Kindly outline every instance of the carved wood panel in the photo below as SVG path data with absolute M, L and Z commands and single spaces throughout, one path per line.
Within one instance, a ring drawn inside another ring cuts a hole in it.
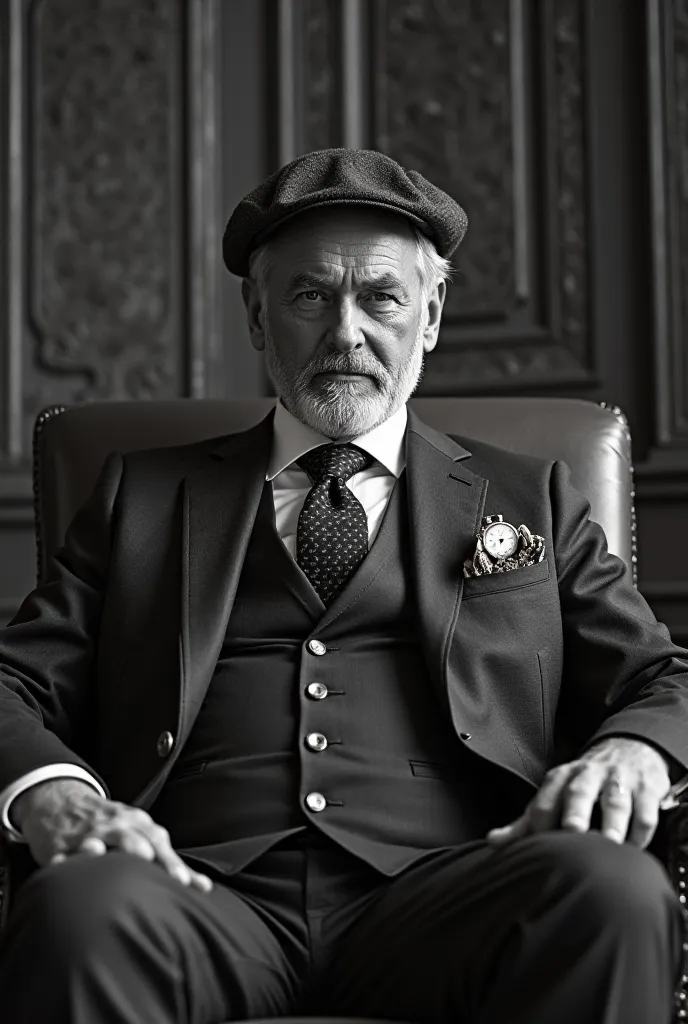
M 339 101 L 341 86 L 338 4 L 324 3 L 319 0 L 303 0 L 301 10 L 301 45 L 303 56 L 301 71 L 303 86 L 301 93 L 301 121 L 302 127 L 300 148 L 303 152 L 340 145 L 339 130 Z
M 471 213 L 469 229 L 459 260 L 461 270 L 445 307 L 445 317 L 453 322 L 505 318 L 514 301 L 514 212 L 509 0 L 485 4 L 469 1 L 451 4 L 436 0 L 408 3 L 378 0 L 375 5 L 373 60 L 374 66 L 375 146 L 407 166 L 418 170 L 438 186 L 456 197 Z
M 27 414 L 34 418 L 53 379 L 61 376 L 72 402 L 114 398 L 168 397 L 179 392 L 184 309 L 180 273 L 180 140 L 182 113 L 176 91 L 180 75 L 180 5 L 163 0 L 133 5 L 126 0 L 103 0 L 95 5 L 75 5 L 69 0 L 43 0 L 33 8 L 29 29 L 34 71 L 29 147 L 33 176 L 29 213 L 32 262 L 30 309 L 35 335 L 34 360 L 27 367 Z
M 87 5 L 65 0 L 12 0 L 7 27 L 11 47 L 22 55 L 7 89 L 16 96 L 21 118 L 13 159 L 21 174 L 21 193 L 9 198 L 18 210 L 25 257 L 20 252 L 9 268 L 10 283 L 21 292 L 21 319 L 13 323 L 9 345 L 21 350 L 22 449 L 26 457 L 33 421 L 39 409 L 54 401 L 70 403 L 101 399 L 165 397 L 199 392 L 193 364 L 198 355 L 211 356 L 200 333 L 213 335 L 212 324 L 194 317 L 193 304 L 204 290 L 198 276 L 209 273 L 201 236 L 194 235 L 200 221 L 216 221 L 218 214 L 207 197 L 213 186 L 213 111 L 203 77 L 214 68 L 215 54 L 207 22 L 217 0 L 200 5 L 193 0 L 151 0 L 137 5 L 124 0 L 97 0 Z M 197 175 L 199 158 L 208 172 Z
M 30 446 L 36 413 L 49 404 L 111 399 L 213 394 L 222 378 L 223 354 L 217 341 L 220 312 L 215 281 L 219 272 L 215 151 L 217 42 L 214 30 L 219 0 L 148 0 L 140 4 L 125 0 L 10 0 L 0 5 L 0 187 L 0 563 L 8 568 L 0 582 L 0 614 L 6 613 L 32 580 L 34 559 L 21 554 L 31 548 Z
M 647 141 L 650 171 L 651 238 L 650 243 L 653 300 L 652 349 L 654 376 L 645 393 L 650 404 L 650 444 L 643 460 L 636 467 L 641 535 L 641 585 L 656 615 L 668 625 L 675 640 L 688 647 L 688 554 L 676 542 L 685 526 L 688 493 L 688 2 L 684 0 L 645 0 L 648 103 Z
M 469 232 L 456 257 L 457 272 L 447 300 L 440 343 L 426 369 L 422 390 L 426 393 L 459 393 L 484 389 L 517 390 L 532 386 L 588 387 L 595 382 L 589 315 L 588 218 L 584 100 L 585 3 L 581 0 L 550 0 L 546 3 L 502 0 L 487 4 L 470 0 L 372 0 L 360 9 L 367 96 L 360 114 L 365 144 L 388 153 L 405 166 L 415 168 L 456 197 L 469 211 Z M 298 35 L 305 50 L 298 92 L 304 129 L 296 143 L 298 153 L 322 145 L 344 145 L 334 114 L 346 89 L 346 56 L 335 5 L 314 5 L 305 4 Z M 338 56 L 332 57 L 333 34 L 339 44 Z

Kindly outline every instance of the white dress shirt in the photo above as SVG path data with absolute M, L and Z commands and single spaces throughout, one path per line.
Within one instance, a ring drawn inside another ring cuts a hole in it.
M 277 531 L 290 554 L 295 557 L 298 518 L 311 484 L 305 471 L 296 465 L 296 460 L 310 450 L 333 441 L 295 419 L 279 401 L 275 410 L 272 447 L 266 479 L 272 483 Z M 407 411 L 405 405 L 373 430 L 351 441 L 374 457 L 371 467 L 353 475 L 346 484 L 364 507 L 368 522 L 369 546 L 375 539 L 395 482 L 405 467 L 405 438 Z M 10 805 L 19 794 L 38 783 L 59 778 L 74 778 L 91 784 L 102 797 L 106 796 L 102 787 L 88 771 L 77 765 L 56 763 L 28 772 L 0 792 L 0 820 L 5 837 L 15 842 L 25 841 L 9 820 Z

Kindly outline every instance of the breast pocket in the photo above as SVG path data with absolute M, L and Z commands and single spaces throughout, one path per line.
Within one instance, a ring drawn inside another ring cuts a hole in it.
M 494 573 L 482 576 L 468 578 L 464 580 L 462 601 L 464 601 L 493 594 L 529 587 L 550 580 L 550 571 L 548 559 L 544 558 L 541 562 L 518 569 Z
M 200 774 L 205 770 L 208 760 L 203 760 L 188 763 L 176 766 L 170 774 L 169 781 L 177 781 L 192 776 Z

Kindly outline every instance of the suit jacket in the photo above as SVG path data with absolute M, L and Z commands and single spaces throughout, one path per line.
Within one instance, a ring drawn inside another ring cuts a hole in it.
M 572 757 L 606 735 L 627 735 L 651 742 L 688 769 L 688 652 L 675 646 L 634 587 L 624 563 L 608 553 L 602 529 L 588 519 L 589 504 L 570 484 L 566 465 L 511 453 L 477 441 L 447 436 L 426 426 L 410 411 L 406 443 L 409 518 L 420 633 L 432 682 L 457 733 L 474 752 L 523 780 L 526 796 L 533 796 L 549 766 Z M 96 775 L 112 798 L 148 808 L 159 792 L 189 734 L 211 678 L 234 599 L 243 560 L 264 482 L 272 435 L 271 415 L 249 431 L 187 445 L 108 456 L 92 495 L 73 520 L 46 582 L 30 593 L 0 639 L 0 790 L 30 769 L 57 762 L 80 764 Z M 462 562 L 473 551 L 481 516 L 496 513 L 545 537 L 546 559 L 538 565 L 500 574 L 464 580 Z M 170 753 L 157 741 L 168 730 L 175 739 Z

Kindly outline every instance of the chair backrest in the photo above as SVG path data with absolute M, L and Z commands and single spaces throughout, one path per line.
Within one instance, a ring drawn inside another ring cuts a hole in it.
M 48 559 L 62 543 L 69 522 L 92 490 L 98 472 L 110 451 L 125 451 L 182 444 L 244 430 L 260 420 L 275 402 L 269 398 L 242 401 L 183 399 L 146 401 L 112 401 L 68 407 L 51 406 L 37 417 L 34 433 L 34 485 L 39 581 L 45 578 Z M 625 560 L 635 579 L 635 542 L 630 434 L 622 414 L 584 400 L 552 398 L 415 398 L 410 403 L 418 415 L 437 430 L 477 439 L 517 452 L 566 461 L 571 468 L 573 483 L 591 502 L 591 517 L 605 529 L 610 550 Z

